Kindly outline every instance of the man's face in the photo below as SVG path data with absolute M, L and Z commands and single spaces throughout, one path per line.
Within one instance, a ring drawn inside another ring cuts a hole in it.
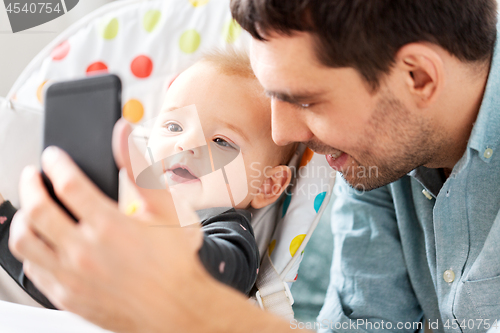
M 445 140 L 439 136 L 439 129 L 433 127 L 432 120 L 419 114 L 411 102 L 411 97 L 403 86 L 401 75 L 392 73 L 386 77 L 377 91 L 373 92 L 356 70 L 352 68 L 330 68 L 320 64 L 316 57 L 312 36 L 307 33 L 298 33 L 292 36 L 273 36 L 264 42 L 254 40 L 251 49 L 252 66 L 259 80 L 272 99 L 272 131 L 273 139 L 277 144 L 282 145 L 295 141 L 304 142 L 315 152 L 327 155 L 327 160 L 331 166 L 339 171 L 349 184 L 361 190 L 369 190 L 382 186 L 398 179 L 417 167 L 429 163 L 434 153 L 443 147 Z

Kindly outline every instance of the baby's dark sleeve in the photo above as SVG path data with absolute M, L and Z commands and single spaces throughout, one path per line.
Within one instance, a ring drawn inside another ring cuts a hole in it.
M 246 294 L 250 292 L 256 280 L 260 261 L 259 251 L 250 222 L 251 217 L 249 211 L 232 209 L 226 212 L 207 219 L 201 222 L 204 235 L 203 245 L 199 251 L 199 256 L 204 266 L 211 275 L 219 281 L 232 287 Z
M 0 265 L 33 299 L 46 308 L 55 309 L 55 308 L 50 302 L 34 285 L 25 275 L 23 269 L 23 265 L 13 256 L 8 247 L 8 242 L 11 222 L 13 217 L 17 211 L 8 200 L 0 204 Z

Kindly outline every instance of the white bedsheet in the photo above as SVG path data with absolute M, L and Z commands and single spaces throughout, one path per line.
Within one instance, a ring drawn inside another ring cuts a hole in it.
M 110 331 L 104 330 L 86 321 L 80 317 L 68 312 L 44 309 L 0 301 L 0 332 L 5 333 L 97 333 L 110 333 Z

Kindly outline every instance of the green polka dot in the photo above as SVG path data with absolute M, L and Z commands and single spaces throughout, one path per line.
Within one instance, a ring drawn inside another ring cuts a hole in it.
M 143 20 L 143 26 L 146 31 L 149 32 L 153 31 L 159 21 L 161 16 L 161 12 L 158 10 L 150 10 L 144 15 Z
M 113 39 L 117 36 L 119 28 L 119 23 L 117 19 L 113 18 L 108 22 L 104 24 L 101 33 L 103 38 L 109 40 Z
M 195 30 L 193 28 L 192 30 L 188 30 L 183 33 L 180 38 L 179 43 L 180 49 L 185 53 L 194 53 L 198 48 L 201 42 L 201 37 L 199 33 Z
M 223 34 L 223 36 L 226 42 L 231 44 L 232 43 L 240 36 L 242 29 L 240 25 L 233 19 L 232 19 L 224 25 Z
M 189 1 L 193 7 L 199 7 L 204 5 L 208 3 L 210 1 L 208 0 L 189 0 Z

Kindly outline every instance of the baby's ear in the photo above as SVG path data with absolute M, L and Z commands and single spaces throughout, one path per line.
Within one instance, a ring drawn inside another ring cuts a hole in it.
M 267 171 L 265 175 L 266 177 L 260 189 L 258 194 L 254 197 L 250 204 L 253 208 L 257 209 L 262 208 L 275 202 L 280 196 L 290 183 L 291 179 L 292 173 L 289 167 L 284 165 L 279 165 Z

